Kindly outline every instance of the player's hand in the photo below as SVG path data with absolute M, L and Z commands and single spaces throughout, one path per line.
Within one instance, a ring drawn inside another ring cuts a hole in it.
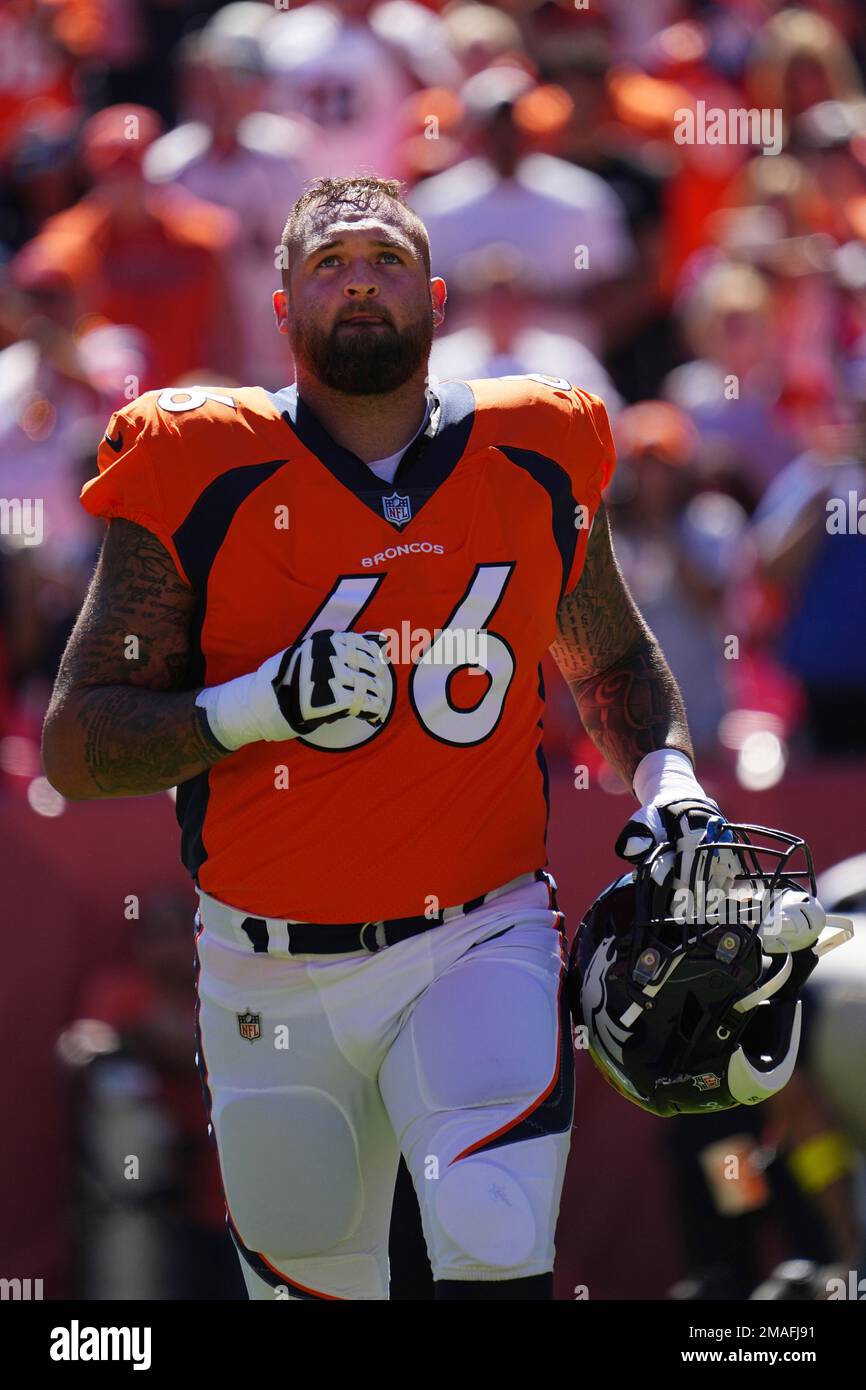
M 195 703 L 204 710 L 210 736 L 229 753 L 254 741 L 285 741 L 312 733 L 321 726 L 352 715 L 377 725 L 386 719 L 393 696 L 393 680 L 385 652 L 386 640 L 381 634 L 320 631 L 267 659 L 255 672 L 200 691 Z
M 383 638 L 374 633 L 336 632 L 324 629 L 284 652 L 272 683 L 281 715 L 291 732 L 284 734 L 286 738 L 310 733 L 322 725 L 350 716 L 361 718 L 373 724 L 382 723 L 387 713 L 390 690 Z
M 720 847 L 713 855 L 710 881 L 713 886 L 729 892 L 738 873 L 735 856 L 725 853 L 723 845 L 732 838 L 718 804 L 710 799 L 694 798 L 660 803 L 656 801 L 649 802 L 640 808 L 621 831 L 614 848 L 618 855 L 636 865 L 644 863 L 659 845 L 670 845 L 670 852 L 660 857 L 654 876 L 662 883 L 673 868 L 673 887 L 694 889 L 693 877 L 695 861 L 695 850 L 701 845 L 718 842 Z

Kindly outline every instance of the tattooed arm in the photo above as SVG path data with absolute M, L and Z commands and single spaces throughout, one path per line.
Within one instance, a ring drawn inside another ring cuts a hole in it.
M 630 788 L 635 769 L 645 754 L 660 748 L 679 749 L 694 758 L 681 694 L 659 646 L 632 599 L 614 555 L 607 516 L 603 505 L 596 515 L 588 543 L 584 568 L 576 587 L 561 600 L 557 616 L 558 638 L 550 650 L 571 690 L 587 733 Z
M 49 781 L 69 800 L 146 794 L 172 787 L 202 772 L 227 754 L 213 742 L 186 678 L 194 594 L 180 578 L 166 550 L 155 536 L 136 524 L 120 519 L 110 521 L 97 568 L 60 666 L 43 731 L 43 761 Z

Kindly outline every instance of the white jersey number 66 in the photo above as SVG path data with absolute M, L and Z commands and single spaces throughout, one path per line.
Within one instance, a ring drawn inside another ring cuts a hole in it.
M 437 629 L 434 638 L 415 661 L 409 682 L 410 703 L 423 728 L 434 738 L 451 745 L 468 746 L 484 741 L 496 729 L 515 670 L 514 654 L 505 639 L 486 627 L 502 598 L 514 564 L 479 564 L 467 589 L 442 629 Z M 303 638 L 323 629 L 351 631 L 386 576 L 343 576 L 303 632 Z M 391 702 L 383 724 L 376 726 L 351 715 L 302 737 L 301 742 L 326 750 L 341 751 L 364 744 L 381 733 L 391 714 L 396 693 L 392 675 Z M 485 672 L 490 681 L 478 703 L 470 708 L 461 708 L 450 699 L 450 685 L 457 670 L 479 669 L 479 687 Z

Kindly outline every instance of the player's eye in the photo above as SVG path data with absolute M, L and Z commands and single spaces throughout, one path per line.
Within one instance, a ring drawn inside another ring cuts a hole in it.
M 379 254 L 381 259 L 390 258 L 387 263 L 398 264 L 402 263 L 401 257 L 397 253 L 390 251 L 384 251 Z
M 339 263 L 339 256 L 335 253 L 330 253 L 319 261 L 316 268 L 320 268 L 328 265 L 328 263 Z

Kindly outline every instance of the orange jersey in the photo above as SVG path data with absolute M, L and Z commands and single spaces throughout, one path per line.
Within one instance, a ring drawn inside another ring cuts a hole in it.
M 556 635 L 556 606 L 580 576 L 591 521 L 614 466 L 614 447 L 602 401 L 557 378 L 523 377 L 437 384 L 430 423 L 401 461 L 393 484 L 381 481 L 363 462 L 331 440 L 291 387 L 281 392 L 192 388 L 149 393 L 113 415 L 99 454 L 99 476 L 85 484 L 81 501 L 94 516 L 127 518 L 157 534 L 197 599 L 188 687 L 213 686 L 256 669 L 266 658 L 319 629 L 387 632 L 394 690 L 388 717 L 379 727 L 349 716 L 296 740 L 248 744 L 177 790 L 183 860 L 204 892 L 255 915 L 337 923 L 411 916 L 463 903 L 546 862 L 547 780 L 541 750 L 543 697 L 539 663 Z

